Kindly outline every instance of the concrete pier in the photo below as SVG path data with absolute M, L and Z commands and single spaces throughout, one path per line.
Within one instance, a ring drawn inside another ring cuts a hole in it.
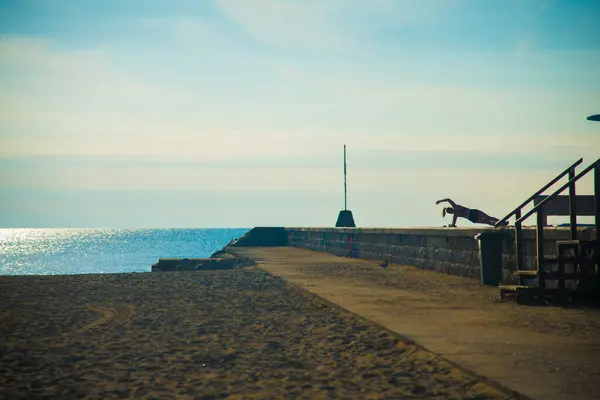
M 385 270 L 375 261 L 334 256 L 336 255 L 290 247 L 233 247 L 229 250 L 238 256 L 256 259 L 258 267 L 320 297 L 341 308 L 374 322 L 473 373 L 489 383 L 513 392 L 514 398 L 530 398 L 544 400 L 594 400 L 600 398 L 600 312 L 593 310 L 552 307 L 524 307 L 509 301 L 500 302 L 497 288 L 481 285 L 478 280 L 407 266 L 390 264 Z

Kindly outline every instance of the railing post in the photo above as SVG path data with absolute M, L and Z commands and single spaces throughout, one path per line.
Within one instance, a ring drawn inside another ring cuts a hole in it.
M 515 222 L 515 240 L 516 262 L 516 271 L 521 270 L 522 266 L 522 253 L 521 234 L 521 230 L 522 226 L 521 222 Z M 521 217 L 521 211 L 520 209 L 515 212 L 516 221 Z
M 536 237 L 537 257 L 538 284 L 538 286 L 541 292 L 545 292 L 545 285 L 544 256 L 544 216 L 543 207 L 538 209 L 536 213 L 537 217 Z
M 576 194 L 575 181 L 569 187 L 569 203 L 570 225 L 570 240 L 577 240 L 577 225 L 576 200 Z M 575 176 L 575 168 L 570 168 L 568 176 L 569 181 L 573 180 Z
M 596 237 L 596 241 L 598 244 L 598 251 L 600 251 L 600 160 L 596 162 L 594 170 L 594 190 L 595 212 L 595 219 Z
M 600 274 L 600 160 L 595 162 L 594 175 L 594 187 L 595 223 L 596 236 L 595 257 L 598 263 L 598 274 Z M 600 276 L 596 275 L 596 295 L 600 300 Z

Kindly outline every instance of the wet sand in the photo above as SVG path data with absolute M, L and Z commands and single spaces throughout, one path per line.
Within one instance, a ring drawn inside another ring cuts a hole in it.
M 343 311 L 256 268 L 242 270 L 38 277 L 0 277 L 0 398 L 116 398 L 276 399 L 289 398 L 326 399 L 502 399 L 508 396 L 427 352 L 399 340 L 396 336 L 365 320 Z

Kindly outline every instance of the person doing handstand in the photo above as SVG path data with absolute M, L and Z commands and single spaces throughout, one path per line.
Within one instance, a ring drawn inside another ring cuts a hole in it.
M 446 213 L 453 215 L 453 220 L 451 225 L 448 226 L 452 227 L 456 227 L 457 218 L 461 217 L 467 219 L 472 222 L 475 223 L 485 224 L 493 226 L 500 220 L 488 215 L 482 211 L 477 209 L 471 209 L 455 203 L 450 199 L 448 198 L 440 200 L 436 201 L 436 204 L 439 204 L 443 202 L 448 202 L 453 207 L 445 207 L 442 212 L 442 216 L 445 217 Z

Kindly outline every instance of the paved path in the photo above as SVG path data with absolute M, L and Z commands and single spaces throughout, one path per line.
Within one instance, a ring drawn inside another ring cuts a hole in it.
M 264 269 L 308 290 L 344 308 L 401 334 L 463 367 L 534 399 L 546 400 L 587 399 L 600 399 L 600 312 L 593 310 L 522 306 L 510 301 L 500 302 L 497 288 L 483 287 L 475 280 L 404 266 L 391 265 L 386 269 L 380 268 L 377 262 L 337 257 L 330 254 L 289 247 L 267 248 L 241 248 L 232 248 L 238 254 L 252 258 Z

